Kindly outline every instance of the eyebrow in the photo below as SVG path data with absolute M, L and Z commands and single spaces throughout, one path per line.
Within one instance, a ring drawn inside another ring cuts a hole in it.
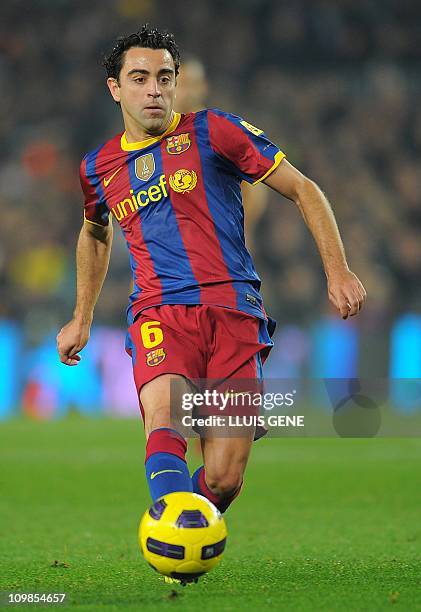
M 136 69 L 137 68 L 130 70 L 126 75 L 130 76 L 134 74 L 151 75 L 150 71 L 143 69 Z M 158 71 L 158 75 L 169 74 L 174 74 L 174 70 L 169 68 L 163 68 Z

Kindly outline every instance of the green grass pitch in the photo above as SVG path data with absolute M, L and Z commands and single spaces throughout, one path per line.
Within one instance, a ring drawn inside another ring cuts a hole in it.
M 143 560 L 137 545 L 137 524 L 149 502 L 143 470 L 144 444 L 141 424 L 137 421 L 70 417 L 61 421 L 38 423 L 19 419 L 1 424 L 1 563 L 0 592 L 67 592 L 67 603 L 57 609 L 90 610 L 171 610 L 190 611 L 261 610 L 334 611 L 421 610 L 421 476 L 421 439 L 263 439 L 254 445 L 242 495 L 227 513 L 228 545 L 221 565 L 194 585 L 186 587 L 165 585 Z M 199 465 L 199 459 L 190 452 L 191 469 Z M 18 605 L 16 609 L 34 609 L 38 606 Z

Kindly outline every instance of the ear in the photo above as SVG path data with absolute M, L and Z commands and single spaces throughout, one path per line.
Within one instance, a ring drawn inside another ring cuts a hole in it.
M 120 87 L 118 83 L 117 79 L 111 77 L 107 79 L 107 85 L 112 96 L 115 102 L 120 102 Z

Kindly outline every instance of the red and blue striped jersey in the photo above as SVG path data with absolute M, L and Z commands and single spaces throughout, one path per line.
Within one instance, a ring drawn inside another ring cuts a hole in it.
M 262 318 L 266 318 L 259 290 L 261 284 L 244 241 L 243 211 L 240 184 L 243 179 L 253 184 L 265 179 L 277 166 L 285 155 L 262 132 L 239 117 L 213 108 L 198 112 L 181 115 L 175 112 L 170 125 L 164 134 L 136 143 L 128 143 L 125 133 L 116 136 L 85 156 L 80 167 L 81 182 L 85 197 L 84 213 L 86 221 L 104 226 L 108 225 L 110 212 L 120 225 L 128 246 L 134 283 L 128 310 L 129 325 L 144 308 L 164 304 L 208 304 L 237 309 Z

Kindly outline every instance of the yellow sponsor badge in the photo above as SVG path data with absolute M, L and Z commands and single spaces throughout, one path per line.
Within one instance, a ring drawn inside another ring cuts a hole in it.
M 264 131 L 256 127 L 244 120 L 243 120 L 239 123 L 242 125 L 249 131 L 255 135 L 256 136 L 258 136 L 262 134 L 263 132 Z
M 193 171 L 185 169 L 179 169 L 172 174 L 169 178 L 169 183 L 174 192 L 183 193 L 191 191 L 196 187 L 197 181 L 197 174 Z

